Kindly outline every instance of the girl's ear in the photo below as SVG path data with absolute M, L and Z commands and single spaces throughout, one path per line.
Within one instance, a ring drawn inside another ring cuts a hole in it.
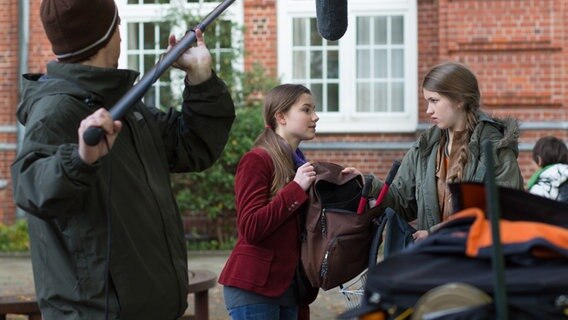
M 280 112 L 278 113 L 276 113 L 275 118 L 278 124 L 280 125 L 284 125 L 286 124 L 286 120 L 284 114 L 285 113 Z
M 537 156 L 537 163 L 539 167 L 542 167 L 542 160 L 541 156 Z

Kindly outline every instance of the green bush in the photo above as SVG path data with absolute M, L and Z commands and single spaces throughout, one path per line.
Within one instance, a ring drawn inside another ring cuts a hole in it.
M 0 224 L 0 252 L 23 252 L 29 250 L 29 239 L 28 235 L 27 222 L 23 219 L 19 219 L 14 224 L 8 225 Z
M 236 243 L 236 236 L 230 236 L 225 239 L 225 241 L 221 243 L 217 240 L 198 241 L 188 242 L 187 249 L 191 251 L 200 251 L 223 250 L 229 250 L 233 249 L 233 248 Z
M 233 229 L 223 223 L 227 215 L 234 214 L 234 177 L 239 158 L 251 148 L 255 138 L 263 129 L 263 122 L 260 107 L 237 108 L 237 117 L 231 131 L 230 137 L 223 153 L 219 160 L 210 168 L 202 172 L 174 175 L 173 180 L 173 186 L 177 201 L 182 212 L 187 215 L 207 215 L 214 223 L 216 230 L 216 236 L 219 242 L 219 247 L 223 247 L 235 233 Z
M 174 193 L 182 214 L 188 216 L 207 216 L 212 222 L 215 228 L 215 235 L 205 235 L 217 238 L 212 241 L 200 241 L 187 245 L 192 249 L 229 249 L 234 245 L 236 234 L 234 220 L 226 218 L 234 214 L 234 177 L 237 165 L 242 155 L 251 148 L 256 138 L 264 129 L 264 124 L 262 116 L 262 99 L 265 93 L 278 84 L 278 79 L 267 74 L 265 68 L 256 62 L 251 69 L 244 72 L 236 70 L 233 65 L 234 61 L 242 57 L 242 41 L 236 44 L 230 31 L 242 28 L 219 18 L 209 26 L 205 36 L 208 47 L 213 50 L 217 44 L 222 44 L 224 48 L 231 48 L 220 55 L 213 54 L 213 62 L 218 75 L 225 81 L 230 89 L 236 108 L 236 119 L 234 123 L 226 146 L 221 156 L 212 167 L 202 172 L 173 175 L 172 180 Z M 166 23 L 171 26 L 186 27 L 195 25 L 203 18 L 193 16 L 191 12 L 187 12 L 181 7 L 174 6 L 166 18 Z

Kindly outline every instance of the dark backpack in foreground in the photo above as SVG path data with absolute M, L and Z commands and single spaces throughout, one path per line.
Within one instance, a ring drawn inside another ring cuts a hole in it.
M 368 259 L 375 227 L 372 220 L 379 214 L 379 210 L 369 210 L 367 205 L 364 214 L 356 214 L 363 187 L 363 180 L 361 176 L 356 174 L 342 174 L 343 167 L 332 163 L 324 162 L 314 163 L 317 178 L 309 191 L 309 206 L 305 219 L 305 227 L 302 232 L 301 253 L 301 260 L 307 277 L 313 287 L 320 288 L 327 290 L 340 285 L 353 278 L 366 269 L 368 264 Z
M 389 257 L 368 271 L 362 305 L 340 315 L 339 319 L 349 319 L 373 312 L 381 311 L 387 320 L 398 319 L 403 314 L 408 315 L 422 308 L 430 308 L 430 315 L 422 319 L 451 320 L 461 320 L 496 319 L 498 314 L 494 303 L 485 303 L 476 307 L 458 306 L 455 302 L 443 304 L 427 303 L 419 303 L 422 298 L 449 283 L 459 283 L 473 286 L 495 300 L 496 290 L 491 253 L 492 245 L 480 248 L 478 256 L 467 256 L 468 238 L 477 218 L 468 216 L 455 218 L 445 223 L 433 234 L 404 251 Z M 510 319 L 534 320 L 547 319 L 568 319 L 568 246 L 565 241 L 551 241 L 546 239 L 566 239 L 565 231 L 568 226 L 568 204 L 537 196 L 522 190 L 499 187 L 497 192 L 501 211 L 501 236 L 506 228 L 505 221 L 534 224 L 535 230 L 545 225 L 556 227 L 558 234 L 547 234 L 537 237 L 527 237 L 522 241 L 502 241 L 505 266 L 504 271 L 506 287 L 496 289 L 505 289 L 508 296 L 506 305 Z M 485 185 L 478 183 L 450 183 L 454 208 L 458 212 L 487 207 Z M 456 290 L 446 291 L 445 297 L 457 295 Z

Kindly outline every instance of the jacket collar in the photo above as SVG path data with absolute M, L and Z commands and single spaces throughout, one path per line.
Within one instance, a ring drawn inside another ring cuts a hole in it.
M 52 79 L 63 80 L 71 83 L 84 91 L 87 95 L 91 96 L 104 106 L 110 107 L 123 96 L 132 87 L 134 82 L 140 74 L 132 70 L 109 68 L 102 68 L 71 63 L 62 63 L 55 61 L 47 63 L 47 71 L 46 75 L 47 79 Z

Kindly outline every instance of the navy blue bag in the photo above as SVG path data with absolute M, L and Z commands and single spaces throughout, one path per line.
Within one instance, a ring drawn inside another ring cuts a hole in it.
M 371 247 L 371 250 L 369 258 L 369 268 L 373 267 L 377 262 L 379 249 L 381 245 L 384 241 L 383 252 L 384 258 L 403 250 L 414 242 L 412 235 L 416 232 L 416 229 L 409 225 L 397 212 L 390 208 L 387 208 L 381 216 L 379 216 L 375 222 L 377 226 Z

